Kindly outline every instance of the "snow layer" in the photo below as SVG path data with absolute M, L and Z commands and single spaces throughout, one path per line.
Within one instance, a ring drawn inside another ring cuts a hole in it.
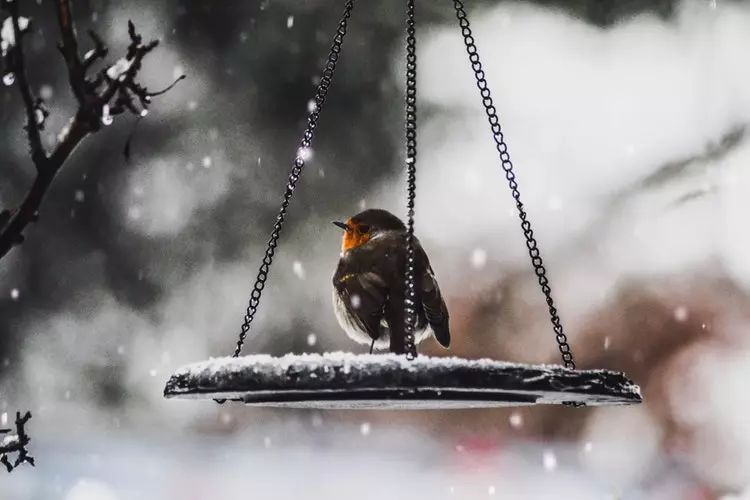
M 280 357 L 265 355 L 217 358 L 183 367 L 172 376 L 165 389 L 165 397 L 236 399 L 251 404 L 316 408 L 456 408 L 582 402 L 595 405 L 637 403 L 641 401 L 639 388 L 621 373 L 603 370 L 575 371 L 552 365 L 528 365 L 484 359 L 471 360 L 455 357 L 433 357 L 421 356 L 412 361 L 395 354 L 358 355 L 341 352 L 320 354 L 290 354 Z

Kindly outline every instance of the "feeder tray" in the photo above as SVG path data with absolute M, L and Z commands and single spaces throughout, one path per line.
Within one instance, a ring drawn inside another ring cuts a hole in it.
M 485 359 L 471 360 L 454 357 L 433 357 L 421 356 L 411 361 L 402 356 L 391 354 L 358 355 L 337 352 L 324 354 L 287 355 L 280 357 L 265 355 L 218 358 L 185 366 L 176 372 L 167 383 L 164 394 L 168 398 L 199 399 L 224 399 L 243 402 L 253 406 L 329 409 L 446 409 L 479 408 L 544 404 L 625 405 L 641 403 L 640 389 L 622 373 L 605 370 L 571 370 L 555 365 L 527 365 Z

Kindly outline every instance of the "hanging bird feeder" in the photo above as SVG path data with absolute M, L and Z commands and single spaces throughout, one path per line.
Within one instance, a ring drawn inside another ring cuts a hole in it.
M 501 165 L 517 209 L 529 256 L 547 305 L 552 327 L 562 360 L 562 366 L 528 365 L 483 359 L 471 360 L 454 357 L 418 357 L 415 342 L 414 275 L 413 254 L 415 182 L 417 152 L 416 141 L 416 81 L 417 75 L 414 0 L 407 0 L 406 25 L 406 121 L 407 213 L 405 285 L 407 291 L 405 301 L 406 355 L 333 353 L 274 356 L 264 355 L 240 356 L 261 298 L 285 220 L 287 209 L 305 165 L 305 161 L 333 78 L 355 0 L 347 0 L 314 97 L 314 103 L 288 181 L 281 205 L 252 292 L 233 356 L 188 365 L 177 371 L 166 384 L 164 395 L 168 398 L 230 400 L 258 406 L 353 409 L 374 408 L 389 409 L 453 409 L 541 404 L 590 405 L 619 405 L 641 403 L 640 389 L 622 373 L 605 370 L 577 370 L 556 308 L 538 245 L 521 198 L 514 170 L 462 0 L 453 0 L 455 12 Z

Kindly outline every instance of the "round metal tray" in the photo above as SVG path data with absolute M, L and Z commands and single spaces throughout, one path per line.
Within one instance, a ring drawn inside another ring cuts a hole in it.
M 181 368 L 167 382 L 164 393 L 166 398 L 225 399 L 256 406 L 332 409 L 445 409 L 478 408 L 540 404 L 623 405 L 641 403 L 640 389 L 622 373 L 605 370 L 571 370 L 555 365 L 528 365 L 483 359 L 474 360 L 452 357 L 433 357 L 421 356 L 412 361 L 393 354 L 354 354 L 337 352 L 322 354 L 287 355 L 280 357 L 265 355 L 219 358 L 193 364 Z

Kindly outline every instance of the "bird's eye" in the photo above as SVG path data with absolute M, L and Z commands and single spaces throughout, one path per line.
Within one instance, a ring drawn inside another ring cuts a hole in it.
M 364 225 L 360 225 L 359 228 L 360 232 L 364 233 L 368 233 L 370 230 L 370 226 Z

